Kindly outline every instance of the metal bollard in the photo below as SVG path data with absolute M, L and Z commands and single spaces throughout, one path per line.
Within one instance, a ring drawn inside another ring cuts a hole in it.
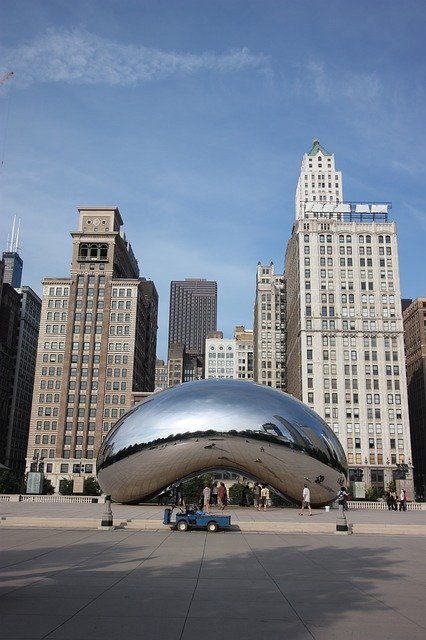
M 114 530 L 113 521 L 113 516 L 111 506 L 111 496 L 107 495 L 105 498 L 105 508 L 100 527 L 97 529 L 108 530 Z
M 335 533 L 342 535 L 350 535 L 351 532 L 348 526 L 347 520 L 344 512 L 343 505 L 343 501 L 339 501 L 338 512 L 336 524 L 336 529 Z

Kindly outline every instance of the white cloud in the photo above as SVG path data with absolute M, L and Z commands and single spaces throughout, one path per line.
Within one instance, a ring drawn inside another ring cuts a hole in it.
M 127 45 L 115 43 L 83 30 L 77 28 L 70 30 L 50 30 L 44 35 L 27 44 L 2 49 L 2 67 L 6 70 L 12 69 L 15 73 L 15 82 L 25 85 L 42 82 L 60 82 L 85 84 L 134 85 L 162 79 L 175 75 L 190 75 L 201 71 L 234 72 L 251 68 L 264 72 L 268 71 L 269 65 L 267 57 L 262 54 L 254 54 L 245 48 L 231 51 L 221 54 L 213 52 L 204 52 L 200 54 L 169 52 L 137 45 Z

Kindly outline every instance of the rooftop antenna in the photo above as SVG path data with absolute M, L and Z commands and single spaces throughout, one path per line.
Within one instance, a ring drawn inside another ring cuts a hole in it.
M 19 244 L 19 240 L 20 226 L 21 221 L 20 217 L 17 221 L 16 215 L 14 215 L 11 236 L 8 237 L 8 251 L 14 253 L 18 253 L 20 248 Z

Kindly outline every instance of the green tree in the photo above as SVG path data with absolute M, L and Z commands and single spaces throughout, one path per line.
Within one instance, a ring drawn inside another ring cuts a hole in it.
M 99 496 L 102 492 L 101 488 L 98 482 L 95 477 L 92 476 L 85 478 L 84 482 L 83 495 L 92 496 Z
M 237 505 L 241 504 L 242 500 L 242 496 L 244 488 L 247 487 L 247 483 L 234 483 L 229 489 L 229 500 L 231 504 L 235 504 Z M 252 488 L 249 487 L 249 491 L 248 498 L 251 504 L 253 501 L 253 493 Z
M 59 493 L 62 495 L 72 495 L 73 493 L 73 480 L 67 479 L 61 479 L 59 485 Z
M 55 490 L 54 487 L 51 482 L 50 479 L 44 478 L 43 479 L 42 495 L 50 495 L 54 494 Z
M 6 470 L 0 471 L 0 494 L 20 494 L 23 490 L 23 478 L 18 477 L 12 470 Z
M 381 498 L 383 497 L 383 489 L 379 487 L 373 486 L 371 486 L 366 489 L 365 495 L 365 499 L 371 501 L 377 501 Z
M 187 497 L 187 504 L 196 504 L 197 501 L 202 492 L 205 485 L 207 484 L 212 485 L 214 481 L 213 475 L 208 473 L 203 474 L 192 478 L 183 483 L 183 490 Z

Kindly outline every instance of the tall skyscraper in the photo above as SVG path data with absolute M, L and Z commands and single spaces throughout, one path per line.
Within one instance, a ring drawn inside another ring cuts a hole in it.
M 7 438 L 5 463 L 19 476 L 24 474 L 29 431 L 34 383 L 38 339 L 40 322 L 41 300 L 37 294 L 28 286 L 22 286 L 15 290 L 20 297 L 19 320 L 17 336 L 13 384 L 11 389 L 8 434 Z
M 132 406 L 132 391 L 153 391 L 155 378 L 155 356 L 158 300 L 154 284 L 140 277 L 137 261 L 122 229 L 123 220 L 117 207 L 83 207 L 79 210 L 79 229 L 72 233 L 73 247 L 70 277 L 60 278 L 48 277 L 43 280 L 43 298 L 37 358 L 35 384 L 27 458 L 27 470 L 35 460 L 43 462 L 45 473 L 58 491 L 61 480 L 77 475 L 88 476 L 94 474 L 94 461 L 103 438 L 119 417 Z
M 15 215 L 13 222 L 12 231 L 8 244 L 8 250 L 3 253 L 3 260 L 5 265 L 4 270 L 4 276 L 3 278 L 4 282 L 10 285 L 14 288 L 19 288 L 21 285 L 23 265 L 23 261 L 18 252 L 19 250 L 19 241 L 20 221 L 17 222 Z
M 20 296 L 10 284 L 3 282 L 4 266 L 4 262 L 0 260 L 0 461 L 7 466 L 6 462 L 9 433 L 9 429 L 11 405 L 11 399 L 14 381 L 16 358 L 16 348 L 19 330 L 20 304 Z
M 268 265 L 258 264 L 256 276 L 256 295 L 254 309 L 254 377 L 256 382 L 279 389 L 286 390 L 286 293 L 285 280 L 283 274 L 276 274 L 273 262 Z
M 203 279 L 188 278 L 183 281 L 172 281 L 170 291 L 169 328 L 169 336 L 168 343 L 170 351 L 171 345 L 182 344 L 186 353 L 199 357 L 204 356 L 206 338 L 209 331 L 215 331 L 217 327 L 217 283 Z
M 407 305 L 403 313 L 404 323 L 406 362 L 411 438 L 414 472 L 414 480 L 417 496 L 424 499 L 426 495 L 426 298 L 419 297 Z
M 403 326 L 401 307 L 396 225 L 389 218 L 390 203 L 351 203 L 343 201 L 342 174 L 336 170 L 334 156 L 325 150 L 318 140 L 314 140 L 311 150 L 304 155 L 296 192 L 296 218 L 285 255 L 285 275 L 287 286 L 287 369 L 288 391 L 321 414 L 341 440 L 347 455 L 352 480 L 362 474 L 367 486 L 385 487 L 395 478 L 403 478 L 404 464 L 409 466 L 408 477 L 404 480 L 412 496 L 411 450 L 405 367 Z
M 3 268 L 0 277 L 0 460 L 19 477 L 24 475 L 30 420 L 40 316 L 41 300 L 31 288 L 26 286 L 21 287 L 23 261 L 18 252 L 19 224 L 13 223 L 12 239 L 8 247 L 9 251 L 3 253 Z

